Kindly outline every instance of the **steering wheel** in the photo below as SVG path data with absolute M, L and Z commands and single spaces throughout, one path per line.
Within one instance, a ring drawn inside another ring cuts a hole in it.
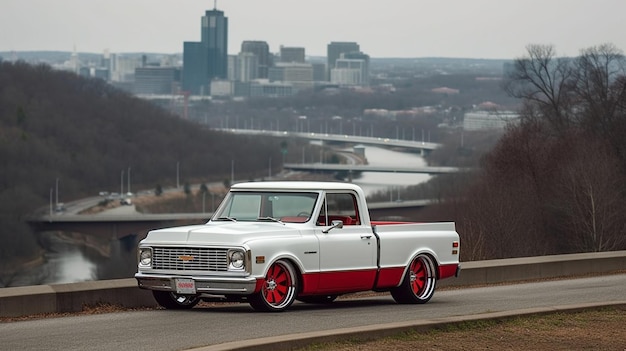
M 298 212 L 297 217 L 309 217 L 309 213 L 307 212 L 303 212 L 305 211 L 299 213 Z

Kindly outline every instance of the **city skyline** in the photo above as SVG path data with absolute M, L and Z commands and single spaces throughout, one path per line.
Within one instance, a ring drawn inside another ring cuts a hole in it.
M 626 8 L 626 2 L 619 0 L 572 0 L 565 3 L 535 0 L 452 0 L 444 1 L 394 0 L 387 2 L 368 2 L 360 0 L 343 0 L 339 2 L 328 0 L 305 1 L 281 0 L 217 0 L 217 8 L 230 18 L 228 54 L 237 54 L 242 42 L 254 40 L 267 41 L 273 54 L 279 52 L 281 46 L 304 47 L 308 56 L 326 56 L 326 44 L 335 41 L 357 42 L 371 57 L 454 57 L 510 59 L 522 56 L 528 44 L 553 44 L 560 56 L 575 56 L 583 48 L 610 42 L 626 51 L 626 38 L 621 35 L 622 14 Z M 105 51 L 122 52 L 182 53 L 184 41 L 198 41 L 198 17 L 215 6 L 213 1 L 175 0 L 91 1 L 87 3 L 79 0 L 4 0 L 0 14 L 0 31 L 7 34 L 0 41 L 0 51 L 71 51 L 101 53 Z

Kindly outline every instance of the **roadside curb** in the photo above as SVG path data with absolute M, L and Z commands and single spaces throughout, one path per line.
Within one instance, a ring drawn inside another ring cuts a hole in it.
M 314 332 L 293 334 L 231 342 L 221 344 L 189 349 L 186 351 L 224 351 L 228 350 L 235 351 L 292 350 L 296 348 L 303 348 L 313 343 L 327 343 L 350 339 L 351 340 L 368 341 L 394 335 L 408 331 L 424 332 L 445 326 L 474 321 L 495 320 L 505 320 L 522 316 L 542 315 L 554 313 L 568 313 L 612 307 L 626 310 L 626 300 L 613 302 L 566 305 L 486 313 L 477 315 L 458 316 L 373 325 Z

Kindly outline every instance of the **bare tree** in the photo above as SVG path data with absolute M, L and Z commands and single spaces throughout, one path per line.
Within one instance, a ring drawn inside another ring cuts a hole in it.
M 577 122 L 584 129 L 592 132 L 598 136 L 607 139 L 622 160 L 626 160 L 626 144 L 624 136 L 626 132 L 626 60 L 623 53 L 612 44 L 605 44 L 582 50 L 576 61 L 575 78 L 575 92 L 577 99 Z
M 532 44 L 527 46 L 527 56 L 515 60 L 513 69 L 508 72 L 503 88 L 510 95 L 517 98 L 523 99 L 526 104 L 532 106 L 533 111 L 537 110 L 539 113 L 525 115 L 526 118 L 539 116 L 548 121 L 552 128 L 558 132 L 564 131 L 571 125 L 572 99 L 571 89 L 574 79 L 572 59 L 556 57 L 556 52 L 553 46 Z
M 624 197 L 623 177 L 620 170 L 618 159 L 607 151 L 608 147 L 601 141 L 578 137 L 585 140 L 584 144 L 569 142 L 571 159 L 562 166 L 558 182 L 555 184 L 558 190 L 555 194 L 555 208 L 561 213 L 556 215 L 560 229 L 564 232 L 562 237 L 567 243 L 571 250 L 575 252 L 597 252 L 623 249 L 626 244 L 626 219 L 623 215 L 626 204 Z

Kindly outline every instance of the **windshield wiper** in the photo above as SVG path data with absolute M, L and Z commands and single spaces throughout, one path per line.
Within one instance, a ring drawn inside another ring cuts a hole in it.
M 284 224 L 281 220 L 273 217 L 268 216 L 266 217 L 258 217 L 257 220 L 260 221 L 271 221 L 279 223 Z
M 220 221 L 224 221 L 228 220 L 230 221 L 237 222 L 236 218 L 230 217 L 220 217 L 215 220 Z

